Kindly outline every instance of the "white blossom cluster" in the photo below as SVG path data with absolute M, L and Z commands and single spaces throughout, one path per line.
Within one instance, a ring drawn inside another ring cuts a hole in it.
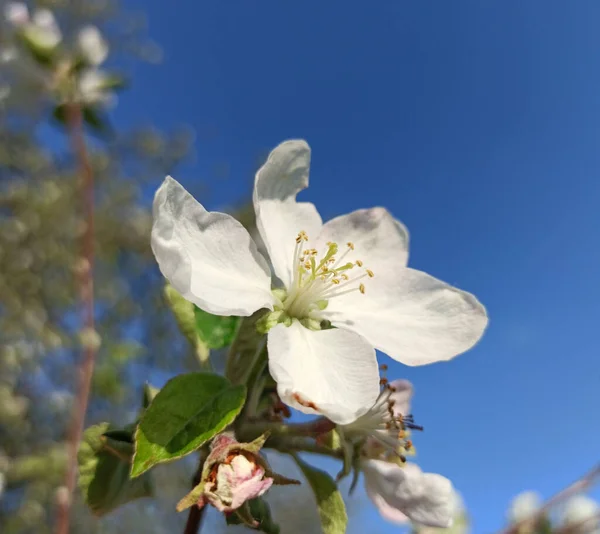
M 531 491 L 527 491 L 515 496 L 508 510 L 508 521 L 513 524 L 522 523 L 525 531 L 540 515 L 556 515 L 555 521 L 558 532 L 563 532 L 571 534 L 600 534 L 600 505 L 592 498 L 586 495 L 580 494 L 572 496 L 561 505 L 557 505 L 558 510 L 551 509 L 543 510 L 542 505 L 542 499 L 538 493 Z
M 290 140 L 275 148 L 256 175 L 253 197 L 257 226 L 267 255 L 263 255 L 246 229 L 235 218 L 223 213 L 206 211 L 176 180 L 168 176 L 155 195 L 153 210 L 152 248 L 164 276 L 179 293 L 205 311 L 217 315 L 249 316 L 263 309 L 259 327 L 267 335 L 268 367 L 282 402 L 305 413 L 323 415 L 338 425 L 341 435 L 362 435 L 365 440 L 362 464 L 367 493 L 385 518 L 398 523 L 410 521 L 435 527 L 450 527 L 456 512 L 456 496 L 450 480 L 440 475 L 422 472 L 417 465 L 406 462 L 404 456 L 412 447 L 407 434 L 415 426 L 408 412 L 412 388 L 407 381 L 387 383 L 380 375 L 375 349 L 410 367 L 449 360 L 471 348 L 480 339 L 487 324 L 487 312 L 474 296 L 408 266 L 408 230 L 383 207 L 361 209 L 324 223 L 313 203 L 296 201 L 297 194 L 309 185 L 310 147 L 302 140 Z
M 76 72 L 76 85 L 73 96 L 85 105 L 108 105 L 115 99 L 112 91 L 113 77 L 100 68 L 108 57 L 109 46 L 98 27 L 89 24 L 76 31 L 73 39 L 66 40 L 52 11 L 46 8 L 29 9 L 24 2 L 10 2 L 5 5 L 3 26 L 13 38 L 3 43 L 0 49 L 0 62 L 6 66 L 12 66 L 20 72 L 36 79 L 52 91 L 56 90 L 65 72 Z M 28 61 L 32 57 L 35 61 Z

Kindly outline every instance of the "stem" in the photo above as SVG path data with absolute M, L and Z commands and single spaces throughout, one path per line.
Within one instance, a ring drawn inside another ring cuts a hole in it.
M 190 508 L 188 517 L 183 534 L 197 534 L 200 530 L 201 525 L 206 507 L 206 505 L 201 508 L 195 505 Z M 204 463 L 209 452 L 202 448 L 197 470 L 192 481 L 192 489 L 199 484 L 201 480 L 202 472 Z
M 524 520 L 514 524 L 498 532 L 497 534 L 515 534 L 519 532 L 520 527 L 531 523 L 541 518 L 543 514 L 549 510 L 553 506 L 560 502 L 565 500 L 573 495 L 584 491 L 590 487 L 596 478 L 600 476 L 600 463 L 578 480 L 552 497 L 543 504 L 537 512 Z
M 78 278 L 81 306 L 82 321 L 85 331 L 89 334 L 95 332 L 94 315 L 93 273 L 94 255 L 94 179 L 86 148 L 83 130 L 82 110 L 79 104 L 71 103 L 67 110 L 67 126 L 73 153 L 77 162 L 82 179 L 81 201 L 86 224 L 82 240 L 82 248 L 81 267 L 78 271 Z M 68 461 L 65 485 L 67 492 L 65 497 L 58 505 L 56 534 L 68 534 L 72 499 L 76 479 L 78 446 L 82 434 L 90 393 L 97 346 L 89 340 L 84 345 L 83 357 L 79 371 L 79 387 L 76 401 L 74 405 L 72 425 L 68 441 Z
M 295 438 L 291 438 L 284 440 L 275 440 L 267 445 L 268 448 L 271 448 L 283 453 L 287 453 L 294 456 L 299 452 L 305 452 L 323 455 L 338 459 L 343 460 L 343 451 L 336 451 L 327 447 L 303 439 Z
M 304 423 L 289 423 L 249 422 L 244 423 L 241 430 L 245 439 L 252 436 L 256 437 L 268 431 L 274 437 L 285 436 L 316 437 L 333 430 L 337 425 L 325 417 L 320 417 L 311 421 Z

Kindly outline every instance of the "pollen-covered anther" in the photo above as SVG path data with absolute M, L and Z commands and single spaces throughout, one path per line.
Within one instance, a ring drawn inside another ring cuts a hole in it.
M 343 273 L 343 274 L 340 275 L 342 279 L 346 281 L 350 279 L 349 278 L 348 275 Z
M 308 241 L 308 236 L 305 231 L 304 232 L 303 230 L 299 232 L 296 238 L 296 243 L 300 244 L 303 241 Z
M 354 244 L 352 242 L 348 242 L 347 245 L 351 250 L 354 250 L 355 248 Z
M 384 377 L 382 378 L 381 378 L 379 383 L 384 386 L 388 384 L 388 379 Z
M 359 286 L 359 291 L 360 289 L 361 294 L 365 294 L 365 288 L 364 284 L 361 283 Z
M 332 283 L 337 285 L 340 284 L 340 280 L 335 278 L 334 277 L 331 281 Z
M 366 272 L 369 277 L 369 278 L 373 278 L 374 276 L 374 274 L 372 270 L 368 269 L 366 269 Z
M 356 260 L 355 263 L 358 267 L 362 267 L 363 266 L 363 262 L 360 260 Z

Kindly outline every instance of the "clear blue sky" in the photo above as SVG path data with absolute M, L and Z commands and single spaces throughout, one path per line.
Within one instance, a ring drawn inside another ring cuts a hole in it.
M 134 73 L 134 88 L 120 99 L 119 116 L 122 122 L 151 120 L 164 128 L 187 122 L 197 131 L 197 159 L 176 176 L 192 191 L 201 192 L 201 179 L 209 182 L 210 194 L 203 200 L 214 209 L 247 194 L 258 156 L 288 138 L 305 137 L 313 148 L 311 188 L 304 196 L 316 203 L 325 219 L 362 207 L 383 205 L 405 223 L 411 233 L 411 265 L 476 294 L 487 307 L 491 318 L 488 332 L 477 348 L 450 363 L 414 369 L 392 364 L 389 377 L 407 377 L 417 386 L 413 412 L 427 430 L 415 439 L 422 467 L 450 476 L 466 500 L 478 534 L 500 528 L 508 502 L 519 490 L 536 488 L 546 497 L 563 487 L 599 460 L 600 371 L 598 341 L 600 329 L 600 2 L 596 0 L 409 1 L 405 0 L 352 1 L 208 0 L 199 1 L 129 0 L 128 5 L 147 10 L 151 34 L 164 48 L 166 59 L 161 67 L 141 66 Z M 361 513 L 361 532 L 380 533 L 396 531 L 370 511 Z

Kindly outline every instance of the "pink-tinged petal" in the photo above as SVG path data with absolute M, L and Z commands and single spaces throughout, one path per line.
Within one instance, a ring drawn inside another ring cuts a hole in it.
M 379 514 L 387 521 L 398 524 L 407 524 L 410 520 L 406 515 L 399 510 L 389 505 L 382 495 L 378 493 L 371 485 L 366 482 L 365 487 L 366 493 L 378 510 Z
M 273 479 L 265 476 L 264 469 L 240 453 L 228 464 L 220 464 L 217 471 L 216 488 L 213 492 L 212 487 L 207 487 L 206 497 L 212 505 L 223 512 L 229 512 L 238 508 L 246 501 L 262 495 L 273 483 Z
M 414 464 L 408 463 L 401 466 L 394 463 L 377 460 L 367 460 L 362 462 L 366 488 L 371 495 L 378 495 L 380 500 L 384 501 L 386 505 L 406 515 L 412 521 L 428 526 L 446 528 L 452 524 L 454 507 L 452 483 L 446 478 L 436 474 L 424 473 Z

